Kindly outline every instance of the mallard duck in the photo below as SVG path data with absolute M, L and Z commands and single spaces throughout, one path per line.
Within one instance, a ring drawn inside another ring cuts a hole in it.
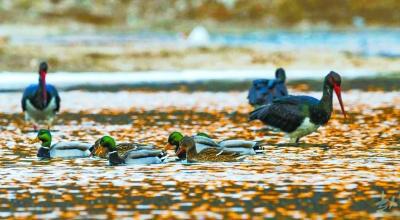
M 171 133 L 168 138 L 168 143 L 171 145 L 175 146 L 175 153 L 178 158 L 182 160 L 186 159 L 186 154 L 183 150 L 182 152 L 178 154 L 179 148 L 180 143 L 184 136 L 183 136 L 181 132 L 175 131 Z M 219 147 L 217 143 L 212 140 L 207 134 L 203 133 L 199 133 L 196 135 L 192 137 L 195 138 L 196 146 L 201 148 L 204 147 L 210 146 L 215 147 Z
M 158 150 L 153 147 L 154 146 L 134 143 L 126 143 L 117 145 L 113 137 L 108 136 L 104 136 L 98 140 L 92 149 L 92 154 L 102 156 L 106 153 L 109 159 L 110 165 L 131 164 L 157 164 L 162 163 L 166 156 L 165 152 L 162 150 Z
M 145 149 L 155 149 L 155 146 L 151 145 L 136 143 L 122 143 L 116 144 L 115 139 L 109 136 L 102 136 L 104 137 L 98 139 L 95 143 L 90 149 L 91 153 L 91 156 L 94 156 L 102 158 L 107 158 L 108 156 L 109 151 L 107 147 L 105 147 L 106 144 L 110 145 L 114 145 L 119 155 L 121 156 L 127 152 L 127 151 L 136 149 L 140 148 Z
M 207 133 L 200 132 L 193 136 L 192 137 L 196 144 L 197 151 L 201 151 L 202 149 L 210 147 L 214 147 L 221 151 L 236 152 L 242 155 L 252 155 L 256 154 L 255 150 L 259 148 L 259 143 L 254 141 L 238 140 L 224 140 L 218 143 L 211 139 L 211 138 Z M 181 159 L 185 159 L 186 155 L 184 151 L 178 154 L 180 141 L 185 137 L 179 132 L 176 131 L 171 133 L 168 139 L 168 143 L 175 146 L 175 152 L 177 156 Z
M 77 142 L 59 142 L 55 144 L 51 145 L 52 137 L 50 131 L 45 129 L 40 129 L 36 137 L 31 143 L 41 142 L 41 146 L 37 153 L 37 157 L 44 158 L 76 158 L 89 157 L 90 153 L 90 149 L 91 145 L 87 143 Z
M 180 154 L 182 152 L 186 152 L 186 158 L 188 162 L 236 162 L 242 160 L 245 156 L 237 152 L 231 152 L 222 150 L 216 147 L 205 147 L 199 150 L 195 141 L 193 137 L 186 136 L 180 141 L 179 148 L 177 154 Z

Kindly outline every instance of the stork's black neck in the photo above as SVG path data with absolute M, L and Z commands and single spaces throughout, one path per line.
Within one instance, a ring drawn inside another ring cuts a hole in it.
M 328 85 L 326 84 L 328 83 L 324 83 L 323 89 L 323 93 L 318 105 L 317 105 L 310 109 L 310 118 L 312 122 L 316 124 L 323 125 L 327 123 L 330 119 L 333 107 L 332 108 L 333 88 Z
M 46 108 L 47 104 L 49 103 L 49 99 L 50 97 L 47 91 L 46 90 L 46 95 L 43 90 L 45 90 L 46 86 L 46 83 L 44 79 L 41 79 L 43 78 L 39 76 L 38 85 L 38 89 L 37 89 L 33 99 L 31 101 L 34 106 L 39 109 L 43 109 Z
M 331 113 L 333 108 L 332 106 L 333 92 L 333 88 L 328 85 L 325 82 L 323 89 L 323 94 L 320 100 L 319 106 L 327 112 Z
M 38 81 L 40 86 L 45 85 L 45 81 L 42 79 L 43 78 L 39 76 L 39 80 Z
M 43 89 L 46 85 L 45 81 L 40 77 L 39 78 L 39 84 L 38 88 L 37 93 L 41 98 L 45 98 L 43 96 Z

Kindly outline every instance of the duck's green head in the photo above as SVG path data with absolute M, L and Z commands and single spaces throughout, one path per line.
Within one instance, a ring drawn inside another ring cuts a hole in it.
M 207 138 L 211 138 L 209 135 L 203 132 L 198 132 L 197 135 L 198 136 L 206 137 Z
M 32 141 L 33 143 L 40 142 L 42 143 L 42 147 L 50 147 L 51 145 L 52 137 L 50 131 L 46 129 L 40 129 L 35 139 Z
M 96 141 L 91 150 L 91 155 L 103 158 L 106 158 L 109 152 L 112 152 L 117 150 L 116 148 L 116 144 L 115 139 L 109 136 L 104 136 L 102 137 Z
M 114 139 L 115 138 L 113 138 L 109 136 L 103 136 L 100 140 L 99 145 L 102 147 L 106 148 L 109 152 L 116 151 L 116 143 Z
M 179 142 L 183 139 L 184 136 L 179 132 L 175 131 L 171 133 L 168 138 L 168 143 L 172 145 L 179 146 Z
M 115 139 L 110 136 L 103 136 L 95 142 L 91 149 L 91 156 L 95 156 L 103 158 L 107 158 L 109 152 L 112 152 L 117 150 Z

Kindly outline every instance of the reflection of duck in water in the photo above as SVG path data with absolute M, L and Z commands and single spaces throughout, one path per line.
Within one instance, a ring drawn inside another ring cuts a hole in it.
M 326 124 L 329 120 L 333 109 L 332 106 L 332 102 L 333 92 L 335 92 L 339 101 L 342 112 L 346 118 L 341 96 L 341 76 L 335 72 L 331 71 L 325 78 L 323 86 L 323 94 L 321 99 L 319 100 L 313 97 L 307 96 L 288 96 L 276 99 L 271 103 L 260 107 L 250 113 L 250 121 L 255 120 L 259 120 L 268 125 L 287 133 L 293 143 L 298 143 L 300 138 L 309 134 L 317 130 L 321 126 Z
M 76 158 L 89 157 L 90 153 L 90 149 L 91 145 L 87 143 L 77 142 L 61 142 L 51 145 L 52 137 L 50 131 L 45 129 L 41 129 L 38 133 L 36 138 L 32 141 L 33 143 L 37 142 L 41 142 L 41 146 L 37 152 L 37 156 L 41 158 Z
M 108 158 L 111 165 L 128 164 L 155 164 L 162 163 L 166 156 L 165 151 L 155 149 L 153 145 L 149 145 L 134 143 L 122 143 L 117 145 L 115 141 L 112 137 L 108 136 L 104 136 L 96 141 L 95 145 L 92 148 L 92 155 L 97 156 L 104 158 Z
M 206 134 L 204 133 L 199 133 L 196 135 L 192 136 L 196 146 L 198 152 L 202 151 L 202 149 L 207 148 L 215 148 L 221 152 L 232 152 L 237 153 L 241 155 L 252 155 L 256 154 L 255 149 L 259 149 L 259 143 L 254 141 L 238 140 L 224 140 L 217 143 Z M 175 146 L 175 152 L 177 156 L 181 159 L 186 159 L 186 154 L 185 150 L 180 149 L 180 144 L 184 136 L 179 132 L 174 132 L 170 133 L 168 140 L 168 144 Z
M 30 121 L 34 123 L 34 130 L 37 130 L 36 123 L 44 121 L 50 126 L 53 122 L 56 112 L 58 112 L 60 108 L 60 98 L 58 94 L 57 89 L 52 85 L 46 83 L 46 78 L 48 67 L 47 62 L 42 62 L 39 67 L 39 83 L 28 86 L 25 90 L 21 102 L 22 108 L 25 114 L 25 120 Z
M 287 89 L 285 84 L 286 76 L 284 68 L 278 68 L 275 73 L 275 79 L 260 79 L 254 80 L 252 86 L 249 91 L 248 96 L 249 104 L 256 107 L 262 105 L 267 104 L 271 102 L 276 98 L 288 95 Z

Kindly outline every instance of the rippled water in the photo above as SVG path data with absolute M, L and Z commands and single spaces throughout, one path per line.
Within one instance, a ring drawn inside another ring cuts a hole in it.
M 54 140 L 79 140 L 93 142 L 103 134 L 111 134 L 121 141 L 142 141 L 165 147 L 168 133 L 178 130 L 191 134 L 201 131 L 211 133 L 216 139 L 231 138 L 243 138 L 264 141 L 264 152 L 239 163 L 217 163 L 189 164 L 178 162 L 148 166 L 108 166 L 106 161 L 99 159 L 85 159 L 40 161 L 35 157 L 37 147 L 27 143 L 35 134 L 23 123 L 19 108 L 19 93 L 1 93 L 0 114 L 1 135 L 0 140 L 0 217 L 21 217 L 34 216 L 42 218 L 82 218 L 139 217 L 144 219 L 177 217 L 190 219 L 199 218 L 285 218 L 345 217 L 349 218 L 372 217 L 400 217 L 400 93 L 350 91 L 342 94 L 351 119 L 344 120 L 337 108 L 328 125 L 302 140 L 311 144 L 300 147 L 290 147 L 276 144 L 287 141 L 282 134 L 267 130 L 258 122 L 247 123 L 247 114 L 251 109 L 246 103 L 244 92 L 215 93 L 205 92 L 190 93 L 170 92 L 145 93 L 139 92 L 95 93 L 74 91 L 62 93 L 63 100 L 61 113 L 55 126 Z M 377 203 L 395 198 L 394 206 L 383 210 Z M 316 144 L 326 143 L 329 147 L 320 147 Z M 319 97 L 320 93 L 308 92 L 313 96 Z

